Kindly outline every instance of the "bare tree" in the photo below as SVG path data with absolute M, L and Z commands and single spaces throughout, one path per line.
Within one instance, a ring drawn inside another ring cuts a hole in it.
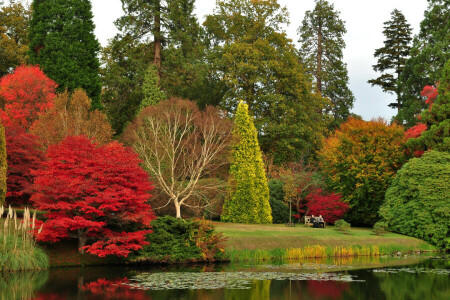
M 143 161 L 144 167 L 148 170 L 158 189 L 169 197 L 165 206 L 172 202 L 175 206 L 177 218 L 181 218 L 181 206 L 196 207 L 203 207 L 211 205 L 207 197 L 199 197 L 203 191 L 214 188 L 218 181 L 214 180 L 206 180 L 214 177 L 215 173 L 228 162 L 227 155 L 228 146 L 231 136 L 231 122 L 224 113 L 212 107 L 207 107 L 201 112 L 193 101 L 179 99 L 169 99 L 154 106 L 150 106 L 142 110 L 135 121 L 127 129 L 124 135 L 125 141 L 133 146 Z M 194 202 L 189 199 L 196 199 Z

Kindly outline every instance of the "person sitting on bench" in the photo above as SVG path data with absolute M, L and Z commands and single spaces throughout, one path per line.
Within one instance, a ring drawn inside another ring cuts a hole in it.
M 324 228 L 325 227 L 325 223 L 323 218 L 322 215 L 319 215 L 319 217 L 317 221 L 318 221 L 319 225 L 320 228 Z

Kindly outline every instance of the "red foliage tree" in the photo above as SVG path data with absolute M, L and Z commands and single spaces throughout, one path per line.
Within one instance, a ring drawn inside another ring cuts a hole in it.
M 0 79 L 0 99 L 2 103 L 2 108 L 0 111 L 0 117 L 3 124 L 6 127 L 16 126 L 28 130 L 32 122 L 40 115 L 49 108 L 52 107 L 55 96 L 55 92 L 57 85 L 54 81 L 50 79 L 40 70 L 38 66 L 19 66 L 10 74 L 6 75 Z
M 45 159 L 45 155 L 40 149 L 37 137 L 25 132 L 20 128 L 10 127 L 5 129 L 6 140 L 7 162 L 8 166 L 7 171 L 7 186 L 6 203 L 15 206 L 27 205 L 31 196 L 33 177 L 32 172 L 37 170 Z
M 147 201 L 153 188 L 148 179 L 148 175 L 139 165 L 140 161 L 136 154 L 129 149 L 116 142 L 99 146 L 84 136 L 75 136 L 64 139 L 60 144 L 52 145 L 47 152 L 48 161 L 43 163 L 43 167 L 35 172 L 36 177 L 34 186 L 35 192 L 31 199 L 38 209 L 47 211 L 47 219 L 38 240 L 54 242 L 66 238 L 78 238 L 80 254 L 86 252 L 102 257 L 107 255 L 126 256 L 133 250 L 137 250 L 149 243 L 145 241 L 145 234 L 153 232 L 149 228 L 151 221 L 156 217 Z
M 427 97 L 426 104 L 429 104 L 429 108 L 431 111 L 431 108 L 434 102 L 438 95 L 438 90 L 437 86 L 439 86 L 439 84 L 436 84 L 436 86 L 428 86 L 430 85 L 425 86 L 421 93 L 421 94 L 423 97 Z
M 322 215 L 323 219 L 328 223 L 333 224 L 337 220 L 342 218 L 345 213 L 349 210 L 349 204 L 341 201 L 341 195 L 332 193 L 330 194 L 324 193 L 323 189 L 319 189 L 309 194 L 306 198 L 307 202 L 306 205 L 308 210 L 308 214 L 317 216 Z

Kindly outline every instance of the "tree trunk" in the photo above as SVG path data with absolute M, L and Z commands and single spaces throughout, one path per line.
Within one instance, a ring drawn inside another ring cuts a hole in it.
M 180 203 L 176 200 L 174 202 L 176 210 L 176 218 L 181 218 L 181 207 Z
M 78 241 L 78 250 L 80 254 L 84 254 L 84 250 L 83 247 L 85 246 L 87 239 L 85 232 L 79 232 Z
M 155 28 L 153 33 L 154 35 L 154 63 L 157 68 L 157 71 L 158 77 L 161 77 L 160 71 L 161 67 L 161 52 L 162 48 L 161 29 L 161 10 L 160 1 L 156 1 L 155 6 L 154 24 Z
M 322 70 L 322 57 L 323 53 L 322 42 L 322 26 L 321 21 L 319 18 L 318 37 L 318 41 L 317 60 L 316 81 L 316 89 L 321 95 L 322 93 L 322 80 L 321 76 Z

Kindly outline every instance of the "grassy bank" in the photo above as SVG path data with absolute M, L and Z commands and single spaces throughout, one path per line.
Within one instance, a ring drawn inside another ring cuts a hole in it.
M 294 227 L 287 227 L 283 224 L 263 225 L 258 225 L 223 223 L 215 223 L 217 230 L 227 238 L 226 245 L 226 250 L 232 261 L 283 259 L 298 259 L 310 257 L 361 256 L 375 256 L 397 252 L 426 251 L 435 250 L 435 247 L 421 240 L 389 232 L 376 236 L 370 229 L 358 228 L 353 228 L 345 232 L 338 231 L 332 225 L 324 229 L 307 227 L 301 224 Z

